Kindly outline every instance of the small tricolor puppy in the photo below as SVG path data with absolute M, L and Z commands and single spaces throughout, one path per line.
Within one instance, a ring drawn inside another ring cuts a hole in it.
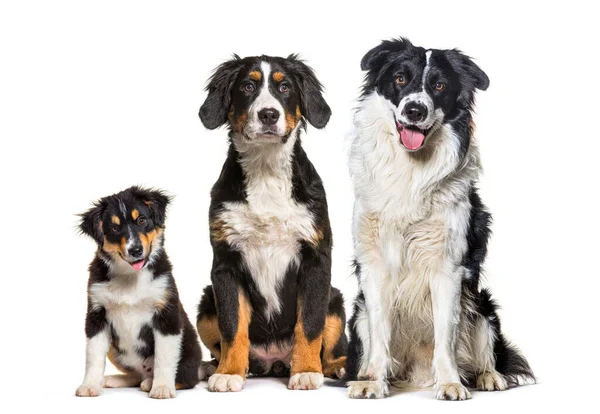
M 99 396 L 103 388 L 133 387 L 139 386 L 153 398 L 163 399 L 175 397 L 176 389 L 194 388 L 203 375 L 201 367 L 201 351 L 197 335 L 180 302 L 170 262 L 163 248 L 165 217 L 169 199 L 163 192 L 136 187 L 132 187 L 124 191 L 101 199 L 88 211 L 81 215 L 80 231 L 96 240 L 99 248 L 89 268 L 88 307 L 85 328 L 87 339 L 86 370 L 83 382 L 76 391 L 77 396 Z M 104 377 L 106 357 L 124 374 Z
M 316 389 L 322 385 L 324 377 L 340 374 L 345 362 L 346 346 L 344 306 L 341 293 L 330 286 L 332 238 L 325 192 L 320 178 L 301 146 L 300 135 L 306 130 L 306 122 L 317 128 L 323 128 L 328 122 L 331 112 L 321 93 L 321 85 L 309 67 L 293 55 L 287 58 L 265 56 L 241 58 L 236 56 L 216 69 L 207 87 L 208 95 L 200 110 L 199 116 L 206 128 L 215 129 L 226 124 L 229 128 L 230 148 L 219 178 L 212 189 L 210 211 L 210 238 L 213 249 L 212 285 L 206 289 L 199 306 L 197 326 L 200 337 L 218 363 L 216 373 L 209 378 L 209 391 L 241 391 L 248 372 L 254 375 L 290 376 L 288 387 L 292 389 Z
M 475 89 L 486 90 L 489 78 L 470 58 L 456 50 L 423 49 L 401 39 L 383 42 L 364 56 L 360 65 L 367 74 L 354 119 L 355 131 L 350 153 L 350 168 L 355 190 L 354 237 L 357 275 L 360 289 L 351 321 L 347 371 L 350 398 L 382 398 L 388 393 L 388 381 L 420 387 L 434 386 L 436 399 L 465 400 L 471 395 L 464 385 L 486 391 L 503 390 L 522 379 L 533 380 L 533 374 L 527 362 L 502 334 L 495 301 L 480 283 L 481 266 L 485 258 L 491 217 L 479 197 L 476 185 L 480 171 L 479 154 L 475 139 L 472 113 Z

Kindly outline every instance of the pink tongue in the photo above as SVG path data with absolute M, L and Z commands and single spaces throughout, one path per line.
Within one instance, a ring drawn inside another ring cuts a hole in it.
M 414 130 L 405 128 L 403 128 L 400 133 L 402 143 L 404 144 L 407 149 L 411 150 L 415 150 L 419 148 L 423 144 L 424 138 L 424 134 L 419 131 Z
M 140 270 L 144 265 L 145 264 L 145 260 L 141 260 L 136 262 L 131 263 L 132 268 L 136 270 Z

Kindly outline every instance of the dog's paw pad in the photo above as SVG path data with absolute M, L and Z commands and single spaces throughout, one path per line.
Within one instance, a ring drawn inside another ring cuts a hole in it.
M 477 379 L 477 389 L 483 391 L 502 391 L 507 389 L 508 385 L 506 380 L 500 373 L 493 371 L 495 372 L 485 372 L 479 375 Z
M 463 385 L 459 383 L 448 383 L 446 384 L 442 384 L 434 388 L 435 393 L 435 397 L 439 400 L 443 400 L 456 401 L 466 400 L 471 398 L 470 392 Z
M 97 397 L 97 396 L 101 395 L 102 391 L 101 387 L 94 386 L 83 384 L 77 388 L 75 395 L 79 397 Z
M 317 389 L 321 387 L 324 381 L 324 377 L 322 373 L 316 372 L 305 372 L 301 373 L 295 374 L 291 376 L 288 384 L 288 389 L 293 390 L 313 390 Z
M 236 392 L 241 391 L 244 383 L 244 378 L 239 375 L 219 374 L 213 374 L 208 381 L 208 390 L 212 392 Z
M 149 393 L 149 398 L 160 399 L 166 399 L 175 398 L 176 394 L 175 387 L 164 385 L 153 385 Z
M 375 381 L 353 381 L 349 382 L 348 395 L 350 398 L 357 399 L 378 399 L 386 397 L 388 394 L 388 387 L 386 381 L 377 380 Z
M 153 381 L 152 378 L 147 378 L 143 380 L 140 385 L 140 389 L 145 392 L 149 392 L 152 388 Z

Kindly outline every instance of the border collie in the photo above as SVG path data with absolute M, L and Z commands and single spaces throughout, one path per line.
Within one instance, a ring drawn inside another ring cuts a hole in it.
M 254 375 L 290 376 L 288 389 L 317 389 L 323 384 L 323 376 L 334 376 L 343 369 L 347 345 L 342 293 L 330 286 L 332 237 L 325 193 L 321 179 L 302 148 L 300 137 L 306 128 L 306 121 L 317 128 L 324 128 L 332 112 L 322 96 L 322 88 L 313 71 L 293 54 L 287 58 L 265 56 L 241 58 L 234 55 L 233 59 L 217 67 L 207 86 L 208 96 L 198 112 L 202 122 L 209 130 L 228 124 L 230 147 L 220 175 L 212 190 L 209 216 L 211 241 L 214 257 L 211 275 L 212 285 L 206 289 L 199 305 L 197 326 L 200 337 L 218 363 L 216 373 L 209 377 L 209 391 L 241 391 L 248 371 Z
M 165 216 L 169 199 L 163 192 L 137 187 L 132 187 L 124 191 L 101 199 L 88 211 L 83 214 L 80 225 L 81 232 L 93 238 L 99 247 L 89 268 L 88 307 L 85 328 L 87 338 L 86 371 L 82 385 L 76 390 L 76 396 L 100 396 L 102 388 L 139 387 L 153 398 L 163 399 L 175 397 L 176 389 L 194 388 L 203 376 L 201 351 L 197 335 L 179 300 L 170 262 L 163 248 L 163 239 Z M 106 356 L 124 375 L 104 376 Z
M 356 195 L 353 228 L 357 276 L 360 288 L 350 326 L 350 341 L 346 371 L 350 398 L 381 398 L 388 394 L 388 381 L 420 387 L 433 386 L 436 399 L 463 400 L 471 398 L 466 386 L 488 391 L 503 390 L 522 379 L 535 380 L 527 362 L 502 334 L 496 306 L 488 290 L 480 286 L 480 271 L 485 257 L 491 217 L 479 197 L 476 186 L 480 170 L 479 157 L 472 118 L 475 89 L 485 90 L 489 83 L 488 77 L 471 59 L 457 50 L 426 49 L 414 46 L 406 38 L 383 42 L 365 55 L 360 64 L 366 75 L 354 122 L 355 131 L 350 151 L 350 168 Z

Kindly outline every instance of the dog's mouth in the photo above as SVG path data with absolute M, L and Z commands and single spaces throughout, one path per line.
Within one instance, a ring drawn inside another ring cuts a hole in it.
M 421 129 L 415 126 L 409 125 L 405 125 L 396 119 L 396 125 L 398 133 L 400 137 L 400 141 L 405 148 L 410 151 L 416 151 L 420 149 L 424 144 L 426 138 L 431 129 Z
M 128 262 L 134 270 L 140 270 L 145 266 L 147 262 L 145 259 L 143 259 L 133 262 Z

